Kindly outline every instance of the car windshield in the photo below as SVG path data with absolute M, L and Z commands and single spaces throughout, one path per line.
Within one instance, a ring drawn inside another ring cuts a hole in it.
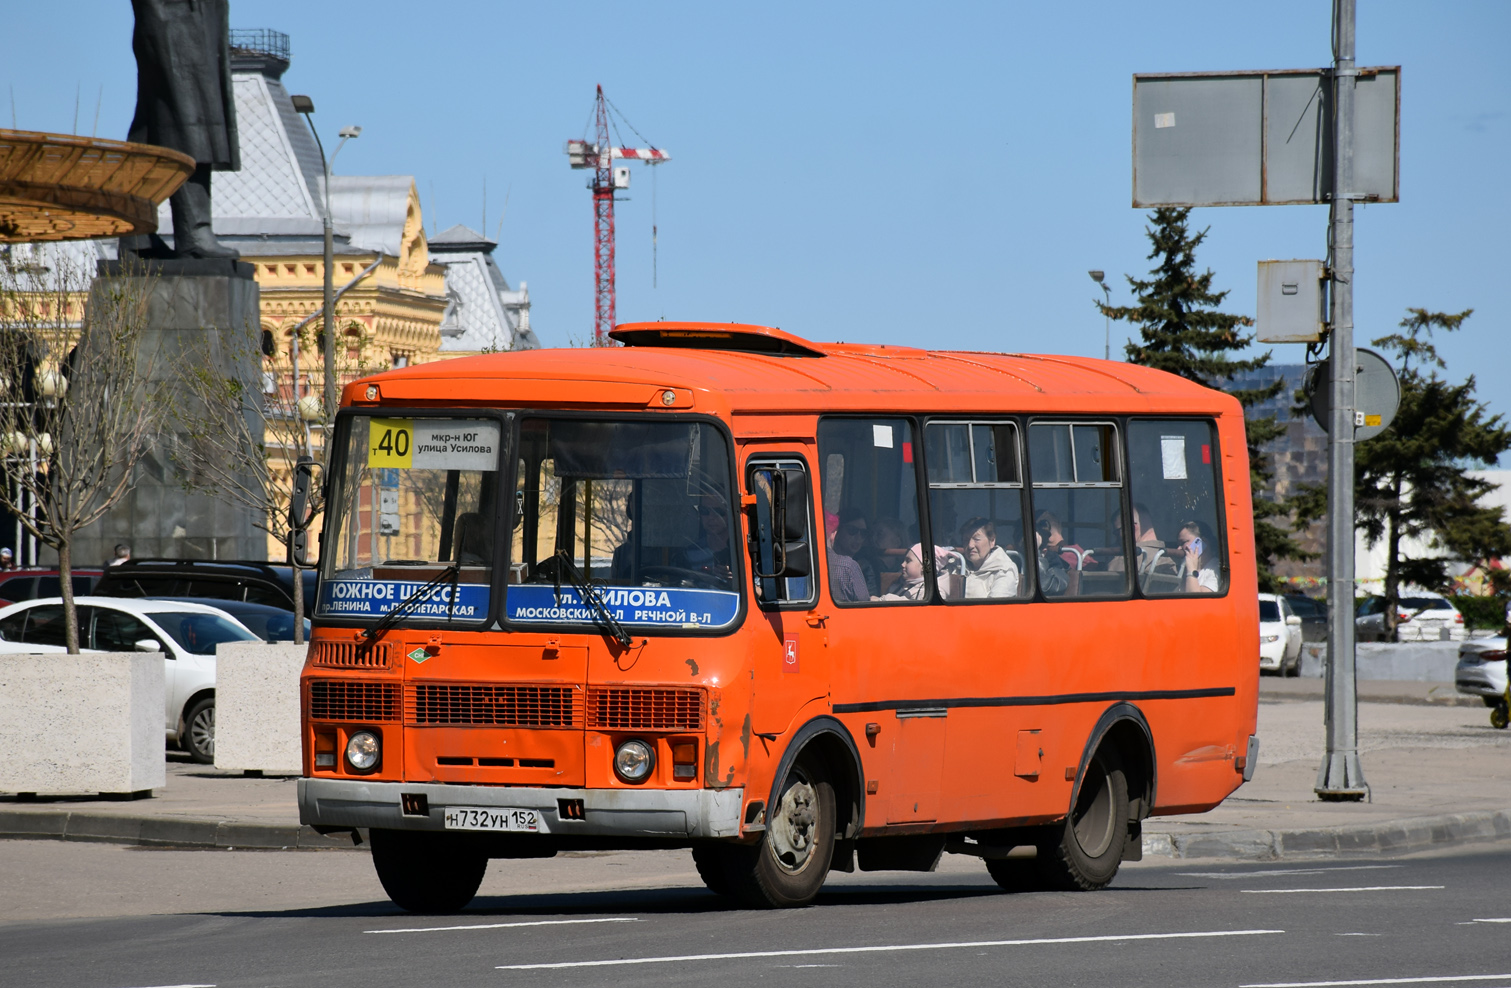
M 1262 622 L 1275 622 L 1280 620 L 1278 604 L 1274 601 L 1268 600 L 1259 600 L 1259 617 Z
M 492 578 L 502 424 L 497 419 L 381 416 L 363 414 L 344 419 L 344 464 L 331 489 L 330 513 L 323 543 L 317 617 L 375 617 L 386 613 L 421 590 L 427 590 L 406 609 L 407 615 L 422 620 L 474 622 L 487 616 Z
M 731 491 L 729 446 L 721 430 L 704 423 L 532 418 L 521 423 L 507 607 L 509 620 L 521 623 L 599 623 L 602 608 L 623 624 L 701 628 L 727 626 L 738 613 L 737 575 L 739 520 Z M 573 584 L 580 578 L 595 585 L 601 608 L 583 599 Z
M 184 650 L 197 655 L 214 655 L 218 644 L 229 642 L 257 641 L 261 639 L 221 615 L 204 613 L 176 612 L 150 612 L 150 618 L 158 625 Z

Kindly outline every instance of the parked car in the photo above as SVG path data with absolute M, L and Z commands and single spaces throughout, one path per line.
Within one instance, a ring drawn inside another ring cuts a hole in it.
M 1504 636 L 1466 640 L 1459 647 L 1459 657 L 1455 672 L 1455 685 L 1459 693 L 1481 697 L 1487 707 L 1494 707 L 1504 699 L 1507 686 L 1508 671 L 1506 662 L 1507 640 Z
M 1447 640 L 1464 641 L 1468 636 L 1462 614 L 1445 598 L 1437 594 L 1421 591 L 1409 591 L 1399 599 L 1397 634 L 1399 641 L 1430 641 Z M 1385 598 L 1371 595 L 1358 605 L 1356 613 L 1356 638 L 1360 641 L 1382 641 L 1385 633 Z
M 1261 670 L 1277 672 L 1284 676 L 1299 672 L 1300 656 L 1303 640 L 1302 619 L 1293 612 L 1285 598 L 1270 594 L 1259 594 L 1259 615 L 1260 619 L 1259 656 Z
M 135 559 L 108 568 L 93 592 L 102 596 L 125 597 L 188 597 L 253 602 L 293 611 L 293 571 L 291 566 L 251 561 L 209 561 L 162 559 Z M 306 571 L 303 581 L 306 614 L 313 612 L 316 593 L 316 575 Z
M 61 579 L 58 570 L 27 569 L 0 572 L 0 605 L 61 595 Z M 104 571 L 97 569 L 73 569 L 71 575 L 71 582 L 75 596 L 90 594 Z
M 83 596 L 76 599 L 80 649 L 87 651 L 163 651 L 165 658 L 166 734 L 198 763 L 213 763 L 215 711 L 215 647 L 222 642 L 262 640 L 236 619 L 219 608 L 193 603 Z M 0 641 L 21 644 L 20 652 L 66 652 L 62 598 L 46 598 L 0 608 Z
M 1284 599 L 1295 614 L 1302 619 L 1303 642 L 1323 642 L 1327 641 L 1328 621 L 1327 603 L 1325 599 L 1318 599 L 1299 594 L 1286 594 Z
M 145 599 L 194 603 L 214 607 L 226 612 L 267 642 L 292 641 L 294 625 L 293 614 L 286 609 L 244 601 L 234 601 L 211 598 L 176 597 L 155 597 Z M 311 621 L 307 618 L 303 620 L 304 632 L 304 641 L 308 642 L 311 630 Z

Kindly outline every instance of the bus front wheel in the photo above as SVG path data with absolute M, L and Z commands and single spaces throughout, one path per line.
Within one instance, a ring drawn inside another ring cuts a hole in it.
M 383 888 L 393 902 L 408 913 L 441 914 L 459 912 L 472 900 L 481 884 L 488 862 L 486 855 L 463 846 L 452 835 L 405 831 L 373 829 L 370 833 L 373 862 Z
M 1088 763 L 1075 803 L 1063 825 L 1054 831 L 1057 839 L 1038 846 L 1038 871 L 1046 886 L 1064 890 L 1097 890 L 1110 883 L 1118 870 L 1127 838 L 1130 809 L 1127 780 L 1120 760 L 1115 752 L 1102 749 Z
M 830 869 L 834 848 L 837 813 L 835 791 L 823 764 L 807 751 L 798 757 L 782 784 L 780 795 L 768 816 L 761 842 L 751 847 L 724 847 L 728 892 L 748 907 L 762 908 L 807 906 L 817 895 Z

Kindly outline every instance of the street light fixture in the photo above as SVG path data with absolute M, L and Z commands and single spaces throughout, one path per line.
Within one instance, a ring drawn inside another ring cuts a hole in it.
M 1110 288 L 1105 282 L 1105 272 L 1101 270 L 1089 270 L 1088 275 L 1103 289 L 1106 302 L 1104 309 L 1104 359 L 1110 360 L 1110 317 L 1106 310 L 1110 305 Z
M 317 145 L 322 161 L 324 184 L 322 191 L 323 209 L 324 261 L 323 308 L 324 404 L 327 421 L 334 419 L 337 402 L 335 367 L 334 298 L 333 275 L 333 224 L 329 193 L 329 185 L 335 159 L 347 140 L 360 136 L 362 128 L 355 125 L 344 127 L 339 131 L 340 141 L 328 160 L 325 156 L 322 143 L 311 118 L 315 110 L 311 97 L 294 94 L 291 98 L 294 110 L 304 116 Z M 298 383 L 298 371 L 295 367 L 296 402 Z

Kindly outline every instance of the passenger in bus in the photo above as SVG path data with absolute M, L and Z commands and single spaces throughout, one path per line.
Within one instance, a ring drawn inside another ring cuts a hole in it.
M 835 550 L 835 544 L 840 528 L 840 516 L 826 511 L 824 517 L 826 535 L 827 559 L 831 597 L 836 601 L 863 601 L 869 598 L 864 577 L 860 568 L 854 559 Z
M 997 545 L 995 525 L 991 520 L 979 517 L 969 520 L 962 529 L 966 566 L 964 595 L 965 599 L 1016 597 L 1020 580 L 1020 572 L 1005 550 Z
M 888 592 L 902 566 L 903 560 L 909 543 L 913 541 L 912 535 L 900 520 L 895 518 L 877 518 L 868 531 L 868 546 L 856 560 L 861 564 L 863 573 L 867 572 L 868 565 L 877 575 L 880 588 Z
M 1070 542 L 1065 538 L 1060 520 L 1055 514 L 1047 510 L 1042 510 L 1036 516 L 1035 527 L 1042 553 L 1058 553 L 1070 570 L 1077 570 L 1097 568 L 1099 564 L 1090 551 Z
M 879 595 L 881 588 L 877 571 L 868 549 L 869 526 L 866 517 L 856 508 L 842 508 L 839 517 L 839 528 L 833 540 L 832 548 L 835 553 L 850 558 L 862 573 L 866 594 L 857 599 L 867 599 Z
M 923 548 L 921 543 L 910 548 L 903 557 L 900 575 L 884 595 L 873 599 L 890 600 L 925 600 L 928 595 L 927 584 L 924 577 Z M 936 572 L 942 571 L 947 562 L 948 551 L 937 547 L 934 550 L 936 562 Z
M 1216 542 L 1205 524 L 1195 519 L 1182 523 L 1177 552 L 1183 559 L 1183 573 L 1181 581 L 1181 591 L 1189 593 L 1216 593 L 1219 589 L 1219 579 L 1217 571 L 1218 555 Z
M 1037 566 L 1040 588 L 1045 596 L 1061 596 L 1069 590 L 1069 567 L 1061 553 L 1045 546 L 1042 533 L 1036 529 L 1035 533 Z
M 1158 562 L 1162 562 L 1169 568 L 1173 569 L 1165 552 L 1166 546 L 1158 538 L 1154 528 L 1153 517 L 1147 506 L 1140 501 L 1133 504 L 1133 532 L 1135 547 L 1138 553 L 1137 573 L 1142 576 L 1152 571 Z M 1126 568 L 1122 557 L 1111 559 L 1106 567 L 1109 572 L 1123 572 Z M 1115 521 L 1120 544 L 1122 535 L 1122 520 L 1120 514 Z
M 698 505 L 699 531 L 696 544 L 685 553 L 685 568 L 707 574 L 721 584 L 728 585 L 732 580 L 732 571 L 730 559 L 730 525 L 728 504 L 722 498 L 714 496 L 704 496 Z

